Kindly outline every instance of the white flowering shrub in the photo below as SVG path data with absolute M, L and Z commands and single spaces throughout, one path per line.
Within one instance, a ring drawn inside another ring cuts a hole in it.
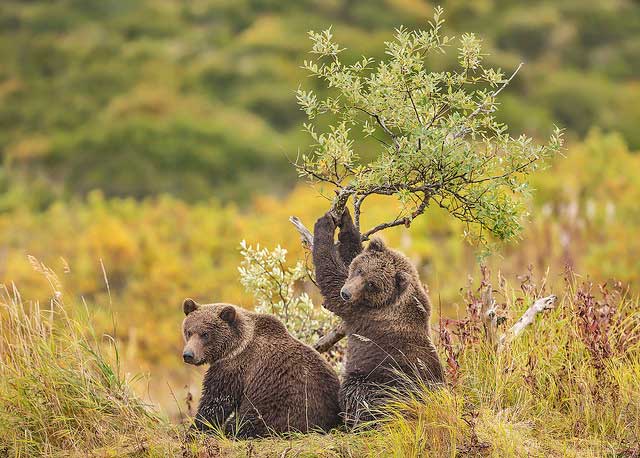
M 261 248 L 259 244 L 254 247 L 248 244 L 243 240 L 240 245 L 241 254 L 243 259 L 239 268 L 240 280 L 246 291 L 252 294 L 256 301 L 255 308 L 256 312 L 273 314 L 280 319 L 294 336 L 306 343 L 313 343 L 332 323 L 333 318 L 324 308 L 315 306 L 307 293 L 301 291 L 295 287 L 307 279 L 308 274 L 304 261 L 298 261 L 294 266 L 287 266 L 286 260 L 287 250 L 279 246 L 272 250 Z

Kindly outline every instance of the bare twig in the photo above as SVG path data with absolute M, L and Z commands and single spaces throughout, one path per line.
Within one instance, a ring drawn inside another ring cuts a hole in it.
M 351 106 L 351 107 L 360 111 L 374 118 L 378 124 L 382 128 L 384 132 L 392 138 L 396 151 L 399 151 L 400 148 L 397 139 L 397 135 L 392 132 L 388 127 L 381 116 L 375 113 L 373 113 L 361 107 L 357 106 Z
M 294 216 L 290 216 L 289 220 L 296 228 L 301 237 L 301 240 L 304 247 L 312 251 L 313 245 L 313 235 L 304 225 L 298 217 Z
M 506 86 L 508 86 L 524 64 L 525 63 L 521 62 L 516 69 L 508 79 L 495 91 L 490 94 L 489 98 L 495 99 Z M 484 110 L 487 103 L 486 100 L 481 103 L 479 103 L 475 110 L 468 116 L 468 120 L 469 119 L 473 118 Z M 463 126 L 455 134 L 454 132 L 452 140 L 456 140 L 464 135 L 468 132 L 468 128 Z M 489 113 L 495 111 L 495 108 L 488 110 Z

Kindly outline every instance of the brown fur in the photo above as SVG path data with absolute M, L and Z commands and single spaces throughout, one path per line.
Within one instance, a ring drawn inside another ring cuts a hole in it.
M 324 306 L 342 318 L 345 322 L 348 339 L 345 370 L 340 394 L 347 422 L 351 424 L 374 418 L 373 410 L 381 405 L 391 389 L 404 389 L 416 384 L 440 384 L 444 381 L 442 368 L 430 336 L 429 324 L 431 304 L 415 268 L 403 254 L 387 248 L 381 240 L 374 238 L 363 251 L 360 242 L 360 235 L 354 227 L 349 214 L 345 212 L 339 224 L 340 228 L 338 250 L 334 244 L 335 221 L 329 214 L 319 219 L 315 225 L 313 256 L 318 284 L 325 299 Z
M 292 431 L 329 430 L 339 423 L 339 405 L 338 400 L 339 380 L 331 367 L 316 351 L 291 336 L 282 323 L 272 316 L 250 312 L 230 304 L 199 305 L 187 298 L 183 305 L 185 316 L 183 327 L 185 361 L 196 365 L 209 364 L 203 383 L 203 391 L 193 427 L 202 430 L 216 428 L 238 437 L 256 437 Z

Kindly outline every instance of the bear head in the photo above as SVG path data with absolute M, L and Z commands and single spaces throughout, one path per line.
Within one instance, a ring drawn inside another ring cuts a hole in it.
M 190 299 L 186 299 L 183 303 L 183 310 L 186 316 L 183 322 L 182 327 L 185 344 L 183 351 L 183 358 L 186 363 L 195 365 L 210 364 L 233 358 L 243 351 L 251 339 L 252 328 L 248 318 L 242 309 L 230 304 L 217 304 L 201 305 Z
M 340 296 L 347 304 L 360 309 L 379 309 L 397 302 L 400 297 L 406 292 L 412 280 L 412 273 L 413 268 L 403 255 L 386 247 L 382 240 L 374 237 L 363 252 L 354 258 L 349 267 L 349 274 L 340 292 Z

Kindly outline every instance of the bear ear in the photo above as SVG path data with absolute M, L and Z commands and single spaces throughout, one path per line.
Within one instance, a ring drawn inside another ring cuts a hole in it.
M 396 282 L 399 295 L 400 294 L 404 293 L 411 282 L 411 276 L 408 272 L 401 271 L 396 274 Z
M 376 237 L 371 240 L 368 245 L 367 249 L 368 251 L 381 252 L 387 249 L 384 243 L 381 239 Z
M 188 298 L 184 300 L 183 305 L 183 310 L 185 315 L 188 315 L 199 308 L 199 305 L 192 299 Z
M 236 312 L 235 307 L 231 305 L 227 305 L 220 311 L 219 315 L 222 320 L 228 323 L 231 323 L 235 321 L 236 317 Z

